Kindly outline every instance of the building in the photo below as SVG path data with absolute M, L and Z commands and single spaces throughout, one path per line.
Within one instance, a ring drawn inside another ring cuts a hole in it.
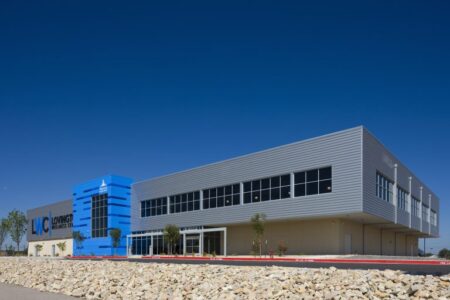
M 179 252 L 200 254 L 213 251 L 217 254 L 250 254 L 254 244 L 250 219 L 256 213 L 264 213 L 267 218 L 263 249 L 276 251 L 279 242 L 285 243 L 290 254 L 346 254 L 350 253 L 392 255 L 417 255 L 419 237 L 437 237 L 439 233 L 439 198 L 362 126 L 290 144 L 165 176 L 138 182 L 132 185 L 132 233 L 129 237 L 130 255 L 168 253 L 162 241 L 162 230 L 166 224 L 175 224 L 182 228 L 182 241 L 178 244 Z
M 165 176 L 132 183 L 130 179 L 117 176 L 107 176 L 76 186 L 73 193 L 73 230 L 81 232 L 86 239 L 81 243 L 74 243 L 74 255 L 107 255 L 115 253 L 132 256 L 168 254 L 168 247 L 163 234 L 164 226 L 175 223 L 180 229 L 181 237 L 174 247 L 175 253 L 201 255 L 205 253 L 214 253 L 218 255 L 250 254 L 256 246 L 250 220 L 257 212 L 266 215 L 266 228 L 263 245 L 263 252 L 276 251 L 280 243 L 286 244 L 289 254 L 341 254 L 418 255 L 418 238 L 439 237 L 439 198 L 371 134 L 363 126 L 346 130 L 286 145 Z M 108 231 L 112 228 L 120 228 L 123 236 L 119 249 L 112 249 Z

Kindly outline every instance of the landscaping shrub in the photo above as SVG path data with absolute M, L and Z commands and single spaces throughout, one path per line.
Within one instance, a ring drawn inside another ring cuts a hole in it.
M 441 249 L 438 254 L 439 257 L 441 258 L 450 259 L 450 250 L 449 250 L 446 248 L 442 249 Z
M 285 255 L 288 249 L 288 248 L 283 240 L 278 243 L 278 255 L 281 256 Z

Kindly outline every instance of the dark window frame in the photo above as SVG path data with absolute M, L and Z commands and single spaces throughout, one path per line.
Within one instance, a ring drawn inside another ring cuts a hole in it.
M 326 166 L 322 167 L 294 172 L 294 197 L 300 197 L 318 195 L 323 194 L 332 193 L 333 189 L 333 166 Z
M 241 192 L 240 183 L 234 183 L 232 184 L 219 186 L 206 189 L 203 190 L 203 209 L 207 209 L 240 205 L 240 194 Z M 239 203 L 236 201 L 237 197 L 239 197 Z
M 107 227 L 108 229 L 108 194 L 101 194 L 97 195 L 93 195 L 91 198 L 91 238 L 102 238 L 108 236 Z

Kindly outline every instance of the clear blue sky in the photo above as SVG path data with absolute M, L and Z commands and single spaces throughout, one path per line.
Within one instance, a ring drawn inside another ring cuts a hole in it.
M 15 207 L 21 210 L 68 198 L 74 184 L 111 172 L 140 180 L 359 125 L 365 125 L 396 155 L 433 189 L 441 198 L 441 238 L 427 244 L 434 248 L 450 247 L 450 179 L 448 170 L 450 166 L 450 1 L 371 1 L 303 3 L 299 1 L 286 2 L 206 1 L 170 1 L 163 5 L 146 1 L 129 3 L 109 1 L 4 1 L 0 5 L 0 218 Z

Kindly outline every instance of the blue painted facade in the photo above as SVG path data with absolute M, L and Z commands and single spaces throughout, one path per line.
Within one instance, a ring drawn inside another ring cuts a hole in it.
M 126 255 L 126 235 L 130 233 L 131 215 L 131 204 L 130 200 L 132 179 L 114 175 L 103 176 L 75 186 L 73 192 L 73 231 L 79 231 L 85 238 L 84 242 L 77 244 L 74 240 L 73 253 L 74 256 L 85 255 Z M 92 197 L 107 194 L 107 236 L 92 238 Z M 117 249 L 113 249 L 109 231 L 114 228 L 120 228 L 122 235 L 120 245 Z

